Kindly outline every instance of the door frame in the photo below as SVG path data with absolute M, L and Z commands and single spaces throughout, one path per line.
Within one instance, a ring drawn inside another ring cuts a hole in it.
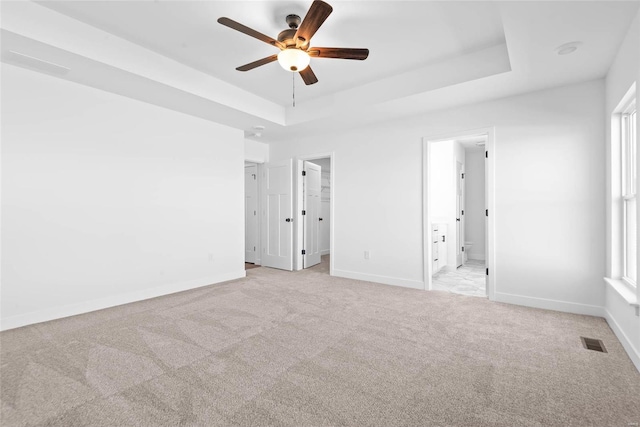
M 333 275 L 334 269 L 334 256 L 335 252 L 334 237 L 334 220 L 335 218 L 334 211 L 335 177 L 335 151 L 302 155 L 295 157 L 294 166 L 294 172 L 296 179 L 294 179 L 295 190 L 294 215 L 297 224 L 294 228 L 295 237 L 294 238 L 294 271 L 303 269 L 303 260 L 301 252 L 303 245 L 303 218 L 301 213 L 303 204 L 303 186 L 302 173 L 304 161 L 312 161 L 316 159 L 329 158 L 331 166 L 330 181 L 330 199 L 329 204 L 330 218 L 330 246 L 330 275 Z
M 431 196 L 429 190 L 431 182 L 429 168 L 431 157 L 431 143 L 435 142 L 444 141 L 485 134 L 487 138 L 485 145 L 485 151 L 487 154 L 485 166 L 485 188 L 486 196 L 485 203 L 489 213 L 485 232 L 487 249 L 485 262 L 489 273 L 486 277 L 486 287 L 489 300 L 495 300 L 497 276 L 495 248 L 495 225 L 497 214 L 495 207 L 495 167 L 496 161 L 495 138 L 495 127 L 490 127 L 482 128 L 429 136 L 422 138 L 423 158 L 423 277 L 425 290 L 432 290 L 432 267 L 431 228 L 432 224 L 431 213 Z

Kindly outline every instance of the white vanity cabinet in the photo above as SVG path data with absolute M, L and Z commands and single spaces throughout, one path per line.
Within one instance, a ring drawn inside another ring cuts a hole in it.
M 441 270 L 447 263 L 447 245 L 446 240 L 447 228 L 447 224 L 433 224 L 432 227 L 431 239 L 432 249 L 432 274 L 435 274 Z

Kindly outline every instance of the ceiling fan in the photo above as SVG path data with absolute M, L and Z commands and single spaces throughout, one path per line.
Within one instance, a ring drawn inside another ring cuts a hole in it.
M 369 49 L 348 48 L 310 47 L 310 40 L 334 9 L 327 3 L 320 0 L 314 0 L 303 21 L 298 15 L 289 15 L 285 18 L 289 28 L 279 33 L 277 40 L 261 33 L 226 17 L 218 18 L 219 23 L 233 29 L 267 43 L 280 49 L 281 52 L 236 68 L 239 71 L 247 71 L 277 60 L 285 70 L 299 73 L 307 86 L 318 82 L 317 78 L 309 65 L 311 57 L 362 60 L 366 59 L 369 53 Z

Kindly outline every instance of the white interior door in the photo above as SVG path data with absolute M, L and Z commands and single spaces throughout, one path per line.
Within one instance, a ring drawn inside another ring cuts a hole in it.
M 258 233 L 258 217 L 257 213 L 258 207 L 257 165 L 245 166 L 245 262 L 252 263 L 256 263 L 257 259 Z
M 264 168 L 265 194 L 263 217 L 263 246 L 262 265 L 270 267 L 292 271 L 293 267 L 293 231 L 292 178 L 293 172 L 291 159 L 285 161 L 266 164 Z
M 324 169 L 322 170 L 321 193 L 321 205 L 319 222 L 320 220 L 320 243 L 321 255 L 326 255 L 330 253 L 330 221 L 331 217 L 330 212 L 331 205 L 330 192 L 330 171 Z
M 463 175 L 463 166 L 461 162 L 456 162 L 456 245 L 457 243 L 456 252 L 456 266 L 458 267 L 463 264 L 463 256 L 464 234 L 464 206 L 463 187 L 464 187 L 462 179 Z
M 303 216 L 304 220 L 303 243 L 304 254 L 303 257 L 303 268 L 307 268 L 320 263 L 321 259 L 320 234 L 321 191 L 321 166 L 315 164 L 304 160 L 304 165 L 303 169 L 305 173 L 303 180 Z
M 489 196 L 489 178 L 488 157 L 488 153 L 485 148 L 484 172 L 485 178 L 485 189 L 484 187 L 485 196 L 484 201 L 485 199 L 485 267 L 488 271 L 490 251 L 489 248 L 489 220 L 488 216 Z M 489 290 L 488 277 L 489 276 L 485 275 L 485 289 L 487 297 L 489 297 Z

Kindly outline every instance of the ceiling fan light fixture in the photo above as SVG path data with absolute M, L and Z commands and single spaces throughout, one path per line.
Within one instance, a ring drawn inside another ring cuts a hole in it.
M 277 55 L 279 64 L 286 70 L 292 72 L 299 72 L 305 69 L 309 66 L 310 60 L 310 56 L 304 51 L 300 49 L 294 48 L 289 48 L 283 50 Z

